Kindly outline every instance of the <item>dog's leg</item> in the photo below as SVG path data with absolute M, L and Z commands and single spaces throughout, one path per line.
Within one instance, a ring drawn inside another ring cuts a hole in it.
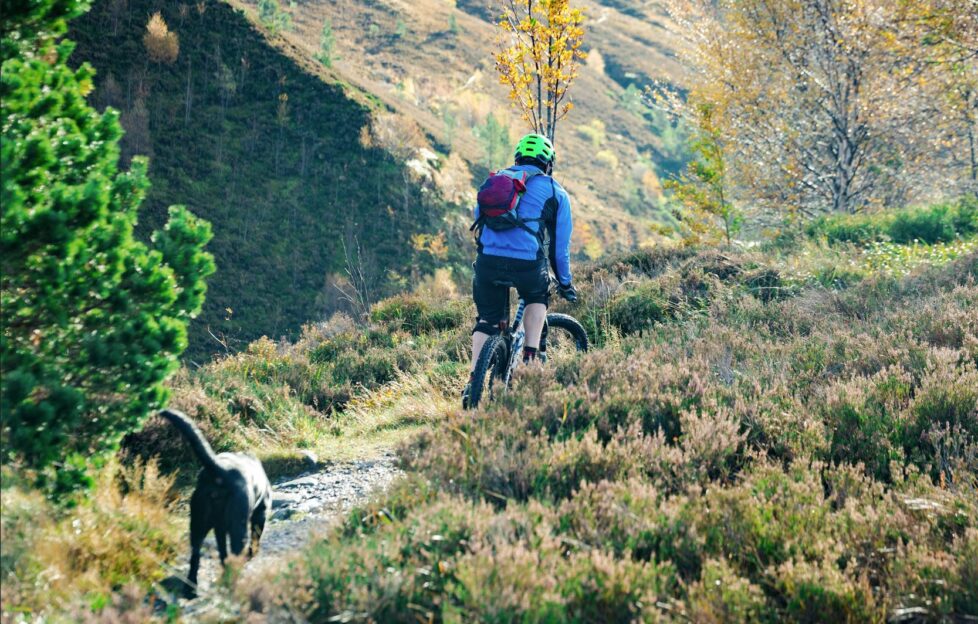
M 248 551 L 248 557 L 250 558 L 257 554 L 266 519 L 266 505 L 262 502 L 251 515 L 251 540 Z
M 246 492 L 235 492 L 228 502 L 226 518 L 226 527 L 230 540 L 230 549 L 233 555 L 238 556 L 244 552 L 249 520 L 251 515 L 251 503 Z
M 192 497 L 190 507 L 191 511 L 190 526 L 191 556 L 188 577 L 189 584 L 185 591 L 185 596 L 189 598 L 195 597 L 197 586 L 202 544 L 211 527 L 209 513 L 205 496 L 196 491 Z
M 215 535 L 220 561 L 223 566 L 227 558 L 227 533 L 225 527 L 220 521 L 215 527 Z

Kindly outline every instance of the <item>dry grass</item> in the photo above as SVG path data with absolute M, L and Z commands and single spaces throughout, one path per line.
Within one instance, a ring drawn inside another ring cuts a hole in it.
M 173 477 L 161 476 L 154 463 L 122 467 L 114 463 L 102 470 L 92 499 L 68 509 L 55 507 L 38 494 L 15 485 L 16 477 L 6 471 L 4 476 L 2 533 L 3 555 L 2 577 L 4 622 L 19 617 L 30 621 L 50 617 L 55 621 L 79 621 L 83 614 L 111 603 L 115 594 L 134 583 L 144 593 L 150 584 L 162 577 L 167 563 L 176 555 L 183 522 L 174 515 Z

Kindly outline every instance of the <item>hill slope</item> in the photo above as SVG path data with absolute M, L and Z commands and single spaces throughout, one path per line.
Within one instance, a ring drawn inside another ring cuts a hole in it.
M 239 341 L 293 334 L 304 322 L 318 318 L 337 306 L 340 293 L 327 284 L 329 276 L 343 273 L 350 257 L 355 268 L 364 268 L 364 282 L 371 295 L 385 293 L 414 273 L 431 271 L 433 256 L 412 246 L 412 235 L 441 232 L 444 210 L 387 151 L 367 146 L 360 135 L 370 127 L 370 106 L 342 85 L 324 82 L 311 66 L 302 67 L 270 45 L 239 12 L 224 3 L 204 2 L 195 5 L 152 0 L 102 0 L 74 24 L 69 37 L 79 42 L 73 60 L 90 62 L 97 70 L 94 103 L 120 109 L 125 128 L 124 159 L 140 153 L 150 155 L 153 186 L 144 205 L 141 227 L 146 232 L 162 223 L 168 204 L 183 204 L 213 223 L 215 235 L 211 248 L 219 269 L 210 284 L 204 311 L 192 328 L 190 356 L 197 357 L 219 346 L 208 333 Z M 143 41 L 148 17 L 158 10 L 179 38 L 179 54 L 172 63 L 151 61 Z
M 320 53 L 320 38 L 324 23 L 330 22 L 336 42 L 332 67 L 329 72 L 375 96 L 409 123 L 417 123 L 443 153 L 456 153 L 478 173 L 508 164 L 510 145 L 526 128 L 509 106 L 506 90 L 498 83 L 493 60 L 496 32 L 492 19 L 495 3 L 479 0 L 305 0 L 282 8 L 290 14 L 293 28 L 280 30 L 275 38 L 286 53 L 311 61 Z M 575 234 L 576 250 L 594 258 L 613 249 L 628 248 L 653 239 L 650 222 L 670 220 L 664 211 L 660 179 L 679 168 L 686 158 L 683 136 L 664 116 L 655 114 L 641 102 L 641 88 L 656 79 L 682 86 L 682 68 L 674 57 L 679 39 L 660 4 L 629 0 L 581 1 L 589 16 L 586 44 L 591 54 L 569 94 L 575 108 L 557 129 L 558 166 L 555 173 L 574 198 L 580 226 Z M 505 150 L 490 149 L 485 138 L 488 115 L 502 122 L 508 132 Z M 258 22 L 258 0 L 228 0 Z

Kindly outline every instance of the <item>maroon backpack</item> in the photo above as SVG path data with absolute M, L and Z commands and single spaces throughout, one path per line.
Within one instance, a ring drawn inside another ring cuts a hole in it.
M 480 236 L 483 226 L 495 231 L 504 231 L 519 227 L 540 239 L 543 227 L 537 233 L 527 226 L 527 222 L 536 221 L 544 222 L 544 218 L 523 220 L 518 213 L 519 200 L 526 191 L 529 180 L 538 175 L 544 175 L 539 171 L 525 171 L 510 169 L 504 169 L 490 174 L 478 191 L 477 198 L 479 217 L 470 228 Z

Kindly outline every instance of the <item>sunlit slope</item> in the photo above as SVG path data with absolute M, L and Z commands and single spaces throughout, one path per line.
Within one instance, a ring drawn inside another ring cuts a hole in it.
M 489 158 L 479 135 L 490 113 L 508 125 L 513 140 L 526 128 L 508 104 L 506 89 L 498 84 L 491 53 L 496 49 L 496 31 L 487 2 L 432 0 L 310 0 L 282 8 L 291 14 L 293 28 L 277 32 L 270 39 L 287 51 L 312 60 L 320 51 L 320 36 L 325 20 L 330 22 L 337 42 L 331 74 L 364 90 L 421 127 L 442 153 L 457 152 L 472 166 L 477 179 L 487 168 L 506 164 Z M 557 173 L 580 207 L 578 249 L 595 256 L 605 248 L 633 245 L 651 239 L 650 221 L 662 219 L 660 178 L 678 166 L 677 139 L 662 116 L 657 118 L 640 102 L 639 91 L 654 78 L 681 85 L 681 68 L 673 56 L 678 39 L 671 33 L 673 27 L 657 3 L 618 1 L 586 4 L 590 16 L 586 44 L 592 53 L 570 95 L 575 108 L 557 130 L 559 161 Z M 231 0 L 232 4 L 244 8 L 257 23 L 257 1 Z

